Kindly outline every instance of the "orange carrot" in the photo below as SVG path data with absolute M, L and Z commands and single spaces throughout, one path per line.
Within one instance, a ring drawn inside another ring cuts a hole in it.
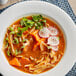
M 18 66 L 22 66 L 21 65 L 17 58 L 13 58 L 9 63 L 10 63 L 10 65 Z
M 40 45 L 41 41 L 44 41 L 46 39 L 42 38 L 41 38 L 37 35 L 38 31 L 38 30 L 33 31 L 35 32 L 30 33 L 33 37 L 34 35 L 35 40 L 36 38 L 37 43 L 34 45 L 33 50 L 39 45 Z

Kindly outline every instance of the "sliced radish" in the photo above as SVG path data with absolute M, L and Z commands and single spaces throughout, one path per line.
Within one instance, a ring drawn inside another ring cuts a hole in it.
M 45 38 L 49 37 L 50 33 L 50 31 L 45 27 L 39 31 L 39 36 Z
M 48 28 L 50 31 L 50 35 L 57 35 L 58 34 L 58 30 L 54 27 L 50 27 L 52 26 L 48 27 Z
M 57 51 L 58 51 L 58 46 L 51 46 L 52 50 Z
M 50 36 L 48 39 L 47 45 L 48 44 L 52 46 L 57 46 L 59 44 L 59 40 L 58 37 Z

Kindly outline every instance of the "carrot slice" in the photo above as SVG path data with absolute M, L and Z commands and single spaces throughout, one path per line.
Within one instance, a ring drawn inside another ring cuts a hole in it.
M 41 38 L 37 35 L 38 31 L 38 30 L 33 31 L 35 32 L 30 33 L 36 40 L 38 42 L 42 41 L 40 40 L 42 39 L 43 40 L 45 38 Z
M 18 66 L 22 66 L 21 65 L 17 58 L 13 58 L 9 63 L 10 63 L 10 65 Z
M 44 41 L 45 39 L 46 38 L 41 38 L 37 35 L 38 31 L 38 30 L 33 31 L 35 32 L 30 33 L 35 39 L 35 40 L 38 42 L 34 45 L 33 50 L 39 45 L 40 45 L 41 41 Z

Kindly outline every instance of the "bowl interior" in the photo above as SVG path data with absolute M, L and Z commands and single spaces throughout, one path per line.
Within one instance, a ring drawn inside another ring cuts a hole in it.
M 75 28 L 76 28 L 74 23 L 68 15 L 62 10 L 56 6 L 52 4 L 46 3 L 48 2 L 38 1 L 25 1 L 27 2 L 16 3 L 18 4 L 14 5 L 6 10 L 1 14 L 0 21 L 1 21 L 0 24 L 3 26 L 0 26 L 0 43 L 1 41 L 0 46 L 1 46 L 0 51 L 1 52 L 0 55 L 1 59 L 0 60 L 0 64 L 1 62 L 0 67 L 1 67 L 0 70 L 4 75 L 8 76 L 12 75 L 11 76 L 15 75 L 18 76 L 22 75 L 20 76 L 28 76 L 26 75 L 34 76 L 26 73 L 20 72 L 22 71 L 17 70 L 14 68 L 10 66 L 9 65 L 3 53 L 1 47 L 2 49 L 3 40 L 6 30 L 7 27 L 16 20 L 24 16 L 30 15 L 33 14 L 43 14 L 43 15 L 48 17 L 57 23 L 59 26 L 63 31 L 65 36 L 66 42 L 66 47 L 67 45 L 65 53 L 62 59 L 56 67 L 48 71 L 41 74 L 36 75 L 38 76 L 42 76 L 42 75 L 46 76 L 50 76 L 50 75 L 54 76 L 58 75 L 56 76 L 63 76 L 69 71 L 73 64 L 74 64 L 76 55 L 75 56 L 76 51 L 75 53 L 76 46 L 75 48 L 76 42 L 75 44 L 76 38 L 75 34 L 76 34 Z

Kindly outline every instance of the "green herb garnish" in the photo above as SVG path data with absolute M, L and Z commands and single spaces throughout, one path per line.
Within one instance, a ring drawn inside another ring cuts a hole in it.
M 11 47 L 9 46 L 8 48 L 7 55 L 10 56 L 11 52 Z
M 15 31 L 11 31 L 10 34 L 15 34 Z
M 12 31 L 15 29 L 13 27 L 9 27 L 9 30 Z
M 5 40 L 8 41 L 8 37 L 7 36 Z
M 14 44 L 18 44 L 19 42 L 18 38 L 16 36 L 13 41 Z
M 42 22 L 46 23 L 46 20 L 42 20 Z
M 23 51 L 19 50 L 18 54 L 21 54 L 22 52 Z
M 48 49 L 51 49 L 51 46 L 47 46 Z
M 61 38 L 57 37 L 58 40 Z
M 33 18 L 33 20 L 37 22 L 42 20 L 43 19 L 42 15 L 35 15 L 31 17 Z
M 27 18 L 23 17 L 21 21 L 20 20 L 20 24 L 23 25 L 21 26 L 26 25 L 26 21 L 29 20 Z
M 25 47 L 24 45 L 20 47 L 22 48 L 21 49 Z
M 23 39 L 23 42 L 26 42 L 27 40 L 28 39 Z
M 15 53 L 15 55 L 21 54 L 22 52 L 20 49 L 19 52 L 16 48 Z
M 33 15 L 32 18 L 32 20 L 28 19 L 25 17 L 22 18 L 20 22 L 20 23 L 23 27 L 22 28 L 18 27 L 18 31 L 17 35 L 20 36 L 22 36 L 22 33 L 27 30 L 33 28 L 31 27 L 35 27 L 35 29 L 42 29 L 44 24 L 45 23 L 46 23 L 45 17 L 44 19 L 42 15 Z
M 10 51 L 7 51 L 7 55 L 10 56 Z
M 18 55 L 18 50 L 16 48 L 15 53 L 15 55 Z
M 15 34 L 19 37 L 21 37 L 22 36 L 22 32 L 18 32 Z

